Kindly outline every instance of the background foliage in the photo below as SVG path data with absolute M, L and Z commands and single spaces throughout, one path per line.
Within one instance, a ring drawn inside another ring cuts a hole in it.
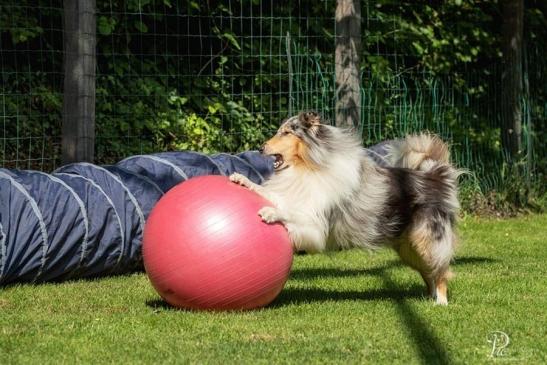
M 233 151 L 256 148 L 284 117 L 297 110 L 313 108 L 332 119 L 334 100 L 334 45 L 336 33 L 334 18 L 335 0 L 260 1 L 97 0 L 97 163 L 109 163 L 131 154 L 168 150 Z M 527 150 L 521 163 L 509 167 L 501 149 L 499 111 L 502 56 L 500 26 L 502 19 L 499 1 L 483 0 L 411 1 L 400 0 L 362 1 L 362 114 L 361 131 L 366 145 L 414 131 L 429 129 L 451 141 L 457 163 L 472 170 L 462 196 L 468 205 L 485 206 L 476 200 L 476 192 L 496 191 L 495 202 L 529 202 L 531 197 L 545 194 L 547 94 L 545 47 L 547 39 L 546 6 L 540 1 L 526 1 L 525 28 L 525 70 L 524 137 Z M 48 170 L 58 166 L 63 82 L 63 13 L 61 0 L 4 0 L 0 5 L 0 122 L 2 126 L 0 153 L 4 166 Z

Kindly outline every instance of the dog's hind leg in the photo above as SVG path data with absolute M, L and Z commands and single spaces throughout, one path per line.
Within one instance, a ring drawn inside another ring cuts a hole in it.
M 447 287 L 448 281 L 451 276 L 449 268 L 449 264 L 454 252 L 455 240 L 455 236 L 450 224 L 444 224 L 436 220 L 422 222 L 412 226 L 409 232 L 409 245 L 414 257 L 415 265 L 410 265 L 420 272 L 427 284 L 431 295 L 435 299 L 437 304 L 444 305 L 448 304 L 447 295 Z
M 435 281 L 432 277 L 430 273 L 424 272 L 426 271 L 422 269 L 422 271 L 418 270 L 422 278 L 426 284 L 427 288 L 428 295 L 432 297 L 432 298 L 436 298 L 436 290 Z
M 416 243 L 409 239 L 401 240 L 395 249 L 403 262 L 404 263 L 420 273 L 421 276 L 427 287 L 427 291 L 428 295 L 435 299 L 436 297 L 436 289 L 434 277 L 431 272 L 428 258 L 425 252 L 419 252 L 416 248 Z
M 447 295 L 448 287 L 448 281 L 452 276 L 452 274 L 448 267 L 446 269 L 441 271 L 437 273 L 435 281 L 435 295 L 436 303 L 442 305 L 447 305 L 448 303 Z

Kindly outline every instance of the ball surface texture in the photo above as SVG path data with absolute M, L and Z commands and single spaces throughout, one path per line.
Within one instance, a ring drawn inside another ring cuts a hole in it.
M 287 232 L 281 224 L 265 224 L 258 215 L 260 208 L 272 205 L 266 199 L 222 176 L 201 176 L 189 180 L 168 191 L 158 202 L 148 218 L 144 231 L 143 252 L 144 266 L 154 288 L 168 303 L 176 307 L 193 309 L 234 310 L 258 308 L 269 304 L 281 291 L 288 277 L 292 262 L 292 248 Z

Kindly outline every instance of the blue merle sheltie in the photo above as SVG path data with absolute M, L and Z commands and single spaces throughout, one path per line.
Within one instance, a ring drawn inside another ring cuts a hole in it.
M 274 174 L 262 185 L 255 184 L 240 174 L 231 175 L 231 180 L 257 192 L 273 203 L 273 207 L 264 207 L 258 213 L 266 223 L 281 222 L 286 228 L 296 251 L 319 252 L 331 249 L 392 247 L 399 255 L 403 262 L 419 272 L 427 285 L 429 293 L 439 304 L 447 305 L 447 282 L 451 275 L 449 267 L 457 241 L 455 226 L 459 205 L 457 197 L 457 180 L 460 172 L 449 163 L 449 147 L 437 137 L 430 134 L 411 135 L 389 143 L 385 167 L 377 163 L 364 150 L 358 137 L 349 131 L 324 124 L 319 114 L 314 112 L 303 112 L 284 121 L 275 135 L 262 146 L 261 152 L 274 158 Z

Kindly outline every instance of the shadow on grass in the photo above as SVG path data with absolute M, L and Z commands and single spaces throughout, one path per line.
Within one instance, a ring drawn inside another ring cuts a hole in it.
M 366 301 L 387 300 L 398 301 L 410 298 L 424 298 L 424 288 L 416 285 L 406 289 L 396 288 L 391 288 L 357 291 L 345 291 L 327 290 L 316 288 L 288 288 L 284 289 L 276 300 L 269 306 L 270 308 L 281 307 L 291 304 L 295 304 L 330 301 L 352 301 L 357 300 Z
M 409 288 L 401 288 L 392 280 L 389 271 L 392 267 L 397 267 L 403 265 L 398 261 L 392 261 L 381 267 L 358 270 L 314 269 L 303 269 L 295 271 L 291 276 L 296 279 L 307 279 L 326 276 L 337 277 L 354 277 L 364 275 L 372 275 L 380 277 L 383 283 L 383 289 L 356 291 L 347 291 L 325 290 L 317 288 L 286 288 L 270 307 L 279 307 L 297 303 L 307 303 L 321 301 L 361 300 L 365 301 L 374 300 L 389 300 L 394 302 L 396 311 L 407 335 L 413 342 L 415 348 L 420 357 L 420 362 L 426 364 L 452 364 L 452 359 L 426 318 L 416 311 L 407 299 L 420 298 L 425 298 L 425 286 L 415 284 Z M 457 260 L 455 265 L 466 264 L 489 263 L 495 261 L 489 258 L 477 257 L 466 257 Z M 428 299 L 430 305 L 434 305 L 432 300 Z
M 320 268 L 295 269 L 291 271 L 291 279 L 303 280 L 321 277 L 330 277 L 328 278 L 345 277 L 372 276 L 380 276 L 386 269 L 394 267 L 407 267 L 397 260 L 393 260 L 382 267 L 377 268 L 355 269 Z M 497 260 L 486 257 L 480 257 L 471 256 L 458 258 L 451 264 L 455 266 L 477 264 L 487 264 L 497 262 Z
M 146 306 L 150 307 L 153 311 L 163 311 L 167 310 L 178 311 L 182 309 L 180 309 L 172 306 L 162 299 L 150 299 L 145 302 Z
M 454 263 L 452 263 L 452 265 L 459 266 L 459 265 L 478 264 L 485 264 L 494 263 L 498 261 L 494 259 L 486 257 L 480 257 L 470 256 L 468 257 L 464 257 L 456 258 Z
M 331 278 L 344 277 L 372 276 L 376 276 L 380 274 L 382 270 L 388 267 L 398 266 L 402 265 L 397 262 L 394 262 L 383 268 L 351 269 L 322 268 L 317 268 L 295 269 L 291 271 L 290 277 L 297 280 L 304 279 L 311 279 L 319 277 L 327 277 Z
M 403 266 L 399 261 L 394 260 L 381 267 L 362 269 L 349 269 L 319 268 L 295 269 L 291 274 L 292 279 L 310 279 L 318 277 L 354 277 L 372 275 L 380 277 L 383 283 L 383 289 L 364 290 L 360 291 L 326 290 L 318 288 L 285 288 L 277 299 L 268 307 L 273 309 L 293 304 L 334 301 L 356 300 L 365 301 L 375 301 L 388 300 L 394 302 L 396 311 L 407 335 L 413 342 L 415 348 L 420 357 L 420 362 L 424 364 L 452 364 L 452 359 L 426 318 L 419 314 L 407 299 L 425 298 L 425 286 L 415 284 L 407 288 L 400 288 L 391 278 L 389 270 L 395 267 Z M 147 300 L 146 305 L 155 311 L 185 311 L 187 310 L 175 308 L 160 299 Z M 496 262 L 496 260 L 485 257 L 464 257 L 456 259 L 454 265 L 485 264 Z M 434 306 L 433 301 L 427 299 L 430 305 Z M 451 307 L 438 309 L 448 311 Z
M 396 309 L 400 319 L 405 326 L 405 329 L 408 336 L 414 343 L 414 345 L 419 354 L 423 364 L 450 364 L 453 362 L 450 356 L 437 336 L 434 330 L 424 318 L 412 307 L 408 301 L 403 299 L 396 302 Z M 399 290 L 396 284 L 391 278 L 388 272 L 384 271 L 381 275 L 384 285 L 390 290 Z

